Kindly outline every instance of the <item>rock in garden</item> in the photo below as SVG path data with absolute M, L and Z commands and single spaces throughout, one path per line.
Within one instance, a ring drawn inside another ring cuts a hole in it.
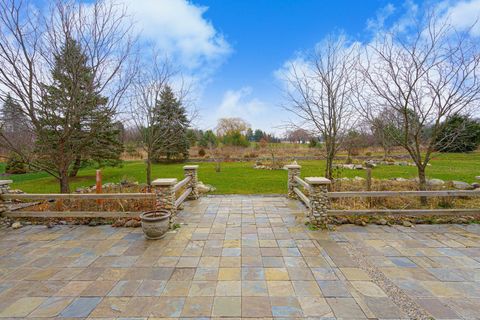
M 470 190 L 474 188 L 473 186 L 468 183 L 461 181 L 452 181 L 453 186 L 455 189 L 464 190 Z
M 403 226 L 406 227 L 412 227 L 413 225 L 410 221 L 406 220 L 404 221 L 403 222 Z
M 19 222 L 14 222 L 11 227 L 14 229 L 18 229 L 22 227 L 22 224 Z
M 471 186 L 475 189 L 476 189 L 480 188 L 480 183 L 472 183 Z
M 141 226 L 141 222 L 135 219 L 131 219 L 126 222 L 124 226 L 126 227 L 130 227 L 134 228 L 139 227 Z
M 427 182 L 428 185 L 433 186 L 440 186 L 444 184 L 445 182 L 443 180 L 439 179 L 429 179 Z
M 91 220 L 88 225 L 91 226 L 97 226 L 97 222 L 95 220 Z
M 379 219 L 377 222 L 378 225 L 386 225 L 387 224 L 387 220 L 385 219 Z
M 215 189 L 214 187 L 210 185 L 206 185 L 201 182 L 198 182 L 197 187 L 198 191 L 201 193 L 209 193 L 207 192 L 215 191 Z

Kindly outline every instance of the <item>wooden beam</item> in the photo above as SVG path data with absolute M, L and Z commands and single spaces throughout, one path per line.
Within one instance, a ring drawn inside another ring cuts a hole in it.
M 472 190 L 445 190 L 443 191 L 358 191 L 336 192 L 329 192 L 327 197 L 334 198 L 364 197 L 391 197 L 412 196 L 443 197 L 475 196 L 480 196 L 480 191 Z
M 192 191 L 192 188 L 189 188 L 185 190 L 183 194 L 179 197 L 178 198 L 175 202 L 175 206 L 176 208 L 180 206 L 181 203 L 189 196 Z
M 123 218 L 130 217 L 128 218 L 138 217 L 141 212 L 137 212 L 103 211 L 12 211 L 10 212 L 3 212 L 2 215 L 12 218 Z
M 293 190 L 297 195 L 304 203 L 307 207 L 310 207 L 310 201 L 306 195 L 301 192 L 301 190 L 295 187 Z
M 480 215 L 480 208 L 478 209 L 376 209 L 354 210 L 328 210 L 328 215 L 337 216 L 344 216 L 367 215 L 394 215 L 417 216 L 453 216 L 476 215 Z
M 1 199 L 6 200 L 46 200 L 69 199 L 71 200 L 96 199 L 155 199 L 155 193 L 105 193 L 103 194 L 5 194 L 1 195 Z
M 175 193 L 177 191 L 189 182 L 192 178 L 193 177 L 189 176 L 185 178 L 176 184 L 175 183 L 174 189 Z
M 294 178 L 297 183 L 303 187 L 307 189 L 311 188 L 310 187 L 310 185 L 298 176 L 295 176 Z

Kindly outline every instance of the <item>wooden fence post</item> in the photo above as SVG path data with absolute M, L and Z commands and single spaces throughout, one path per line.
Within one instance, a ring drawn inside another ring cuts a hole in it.
M 328 220 L 328 209 L 330 209 L 330 202 L 328 196 L 328 186 L 332 183 L 329 179 L 322 177 L 306 177 L 305 182 L 309 183 L 310 189 L 309 197 L 310 203 L 309 218 L 311 223 L 322 228 L 327 228 Z
M 295 178 L 296 176 L 300 177 L 301 167 L 300 165 L 294 164 L 284 166 L 287 168 L 288 172 L 288 197 L 293 199 L 297 199 L 298 197 L 294 191 L 294 187 L 298 187 L 298 183 Z
M 187 165 L 183 167 L 185 177 L 191 177 L 191 179 L 189 182 L 186 186 L 186 188 L 191 188 L 192 190 L 187 199 L 191 200 L 195 200 L 199 198 L 199 193 L 197 185 L 198 183 L 198 165 Z
M 99 169 L 97 170 L 96 171 L 96 192 L 97 194 L 101 194 L 102 192 L 102 177 L 101 170 Z M 101 205 L 103 203 L 102 199 L 98 199 L 97 202 L 97 204 Z

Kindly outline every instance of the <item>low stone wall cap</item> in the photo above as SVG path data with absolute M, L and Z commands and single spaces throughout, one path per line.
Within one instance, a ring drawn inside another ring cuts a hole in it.
M 11 180 L 0 180 L 0 185 L 10 184 L 14 182 Z
M 199 165 L 186 165 L 182 168 L 188 170 L 190 169 L 192 170 L 194 169 L 198 169 Z
M 331 182 L 330 180 L 324 177 L 306 177 L 304 180 L 309 184 L 330 184 Z
M 179 181 L 175 178 L 160 178 L 153 181 L 152 180 L 152 185 L 155 186 L 162 186 L 173 185 L 177 183 Z
M 301 167 L 300 165 L 296 164 L 288 164 L 290 165 L 286 165 L 284 166 L 288 169 L 300 169 Z

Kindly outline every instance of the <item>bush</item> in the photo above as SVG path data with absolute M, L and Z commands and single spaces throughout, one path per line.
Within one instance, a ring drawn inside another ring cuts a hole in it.
M 439 133 L 436 139 L 435 146 L 436 150 L 442 152 L 470 152 L 476 150 L 476 149 L 480 143 L 480 121 L 472 119 L 467 116 L 458 115 L 454 115 L 446 119 L 446 120 L 440 127 Z
M 369 157 L 373 156 L 372 155 L 372 152 L 366 152 L 365 155 Z
M 245 154 L 244 153 L 244 158 L 247 159 L 251 159 L 259 157 L 257 156 L 259 155 L 254 152 L 250 152 Z
M 26 165 L 18 155 L 10 155 L 8 158 L 5 170 L 6 173 L 11 174 L 23 174 L 27 173 L 27 167 Z
M 206 151 L 202 148 L 200 148 L 198 152 L 198 154 L 200 157 L 204 157 L 206 155 Z

